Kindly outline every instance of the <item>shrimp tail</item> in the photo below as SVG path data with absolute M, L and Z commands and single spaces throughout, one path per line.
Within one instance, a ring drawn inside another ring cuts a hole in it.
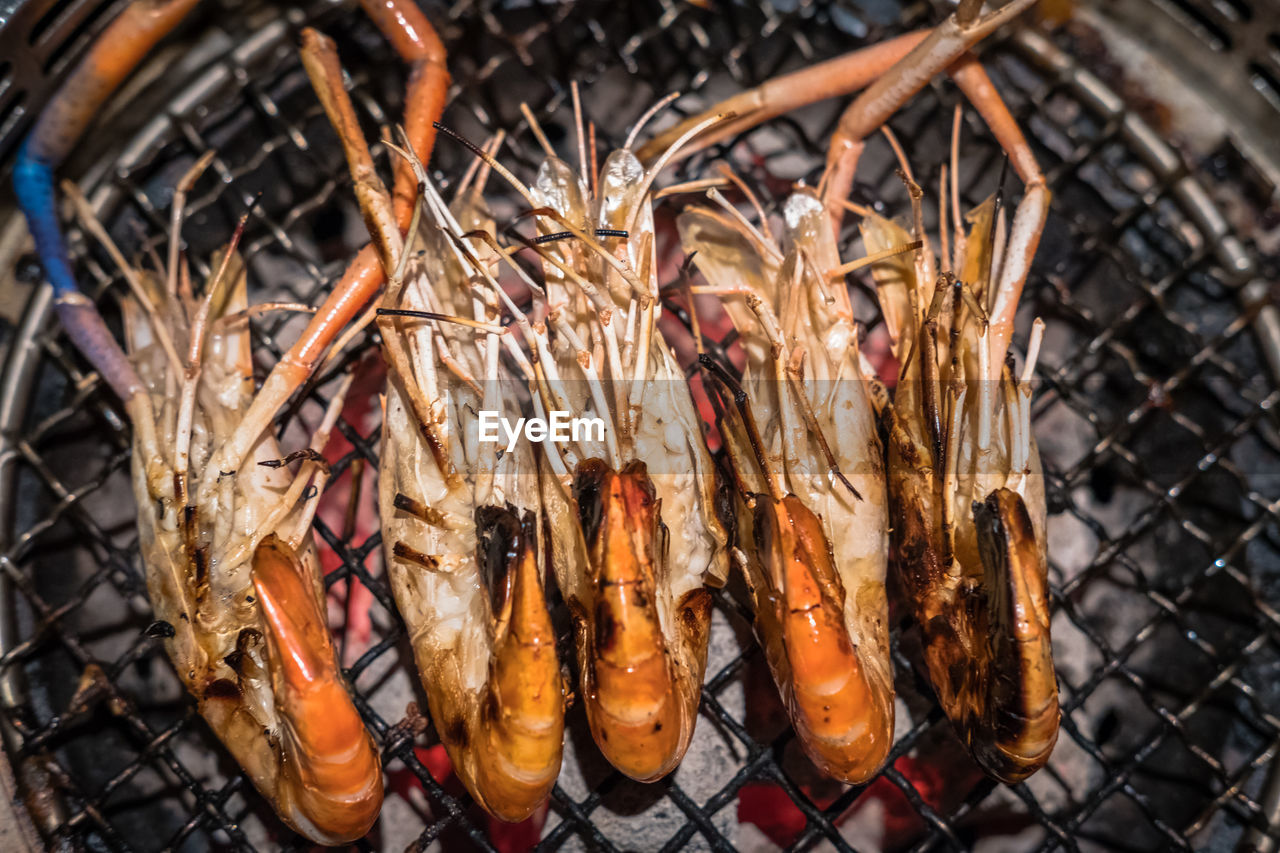
M 546 602 L 537 544 L 537 521 L 529 510 L 520 519 L 511 508 L 484 507 L 478 512 L 477 529 L 482 562 L 500 562 L 497 581 L 491 585 L 501 598 L 494 606 L 496 629 L 487 690 L 480 704 L 480 720 L 487 747 L 476 755 L 477 786 L 491 812 L 505 821 L 525 820 L 547 797 L 558 775 L 562 758 L 564 691 L 556 648 L 556 637 Z
M 1048 593 L 1042 547 L 1038 546 L 1032 523 L 1022 498 L 1012 490 L 995 489 L 984 501 L 972 504 L 984 574 L 984 586 L 989 595 L 988 610 L 991 663 L 985 683 L 988 694 L 983 702 L 985 722 L 972 731 L 971 748 L 984 766 L 1000 780 L 1011 783 L 1024 779 L 1045 764 L 1056 743 L 1060 716 L 1058 693 L 1049 634 Z
M 677 697 L 678 686 L 659 621 L 655 556 L 659 552 L 659 503 L 643 463 L 633 461 L 618 473 L 600 460 L 589 460 L 579 465 L 573 491 L 587 545 L 594 604 L 579 645 L 585 657 L 587 715 L 595 738 L 608 759 L 625 774 L 640 781 L 654 781 L 672 770 L 682 755 L 693 727 Z
M 303 564 L 294 550 L 283 540 L 271 534 L 260 542 L 253 556 L 253 583 L 260 605 L 284 756 L 279 786 L 281 814 L 309 837 L 340 844 L 365 836 L 376 819 L 383 799 L 379 754 L 351 700 L 337 664 L 314 581 L 304 575 Z
M 758 495 L 753 528 L 757 551 L 761 555 L 765 590 L 758 591 L 757 621 L 777 683 L 782 686 L 805 753 L 825 772 L 850 783 L 859 783 L 871 777 L 883 763 L 892 741 L 891 704 L 871 679 L 850 636 L 843 615 L 845 593 L 831 560 L 831 550 L 819 518 L 792 494 L 777 501 Z

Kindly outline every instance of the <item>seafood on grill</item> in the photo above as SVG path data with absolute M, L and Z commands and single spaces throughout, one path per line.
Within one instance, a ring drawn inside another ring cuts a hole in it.
M 288 825 L 317 843 L 342 843 L 366 834 L 383 799 L 379 755 L 349 697 L 327 634 L 319 569 L 308 529 L 315 496 L 326 475 L 317 450 L 338 412 L 334 407 L 293 477 L 280 462 L 271 422 L 293 391 L 310 376 L 323 353 L 383 282 L 380 259 L 371 249 L 360 254 L 301 334 L 254 394 L 247 321 L 264 306 L 248 307 L 243 262 L 229 249 L 201 297 L 193 296 L 179 259 L 182 199 L 198 175 L 194 169 L 175 199 L 167 281 L 159 284 L 116 257 L 132 287 L 125 309 L 128 353 L 115 341 L 92 302 L 80 292 L 69 261 L 55 204 L 54 171 L 79 140 L 97 110 L 148 52 L 195 6 L 194 0 L 143 0 L 125 5 L 42 112 L 19 152 L 14 172 L 15 189 L 54 294 L 54 309 L 69 337 L 121 399 L 133 427 L 135 491 L 149 590 L 157 616 L 175 628 L 166 650 L 207 722 Z M 406 114 L 413 149 L 425 159 L 429 154 L 448 82 L 441 42 L 414 3 L 403 0 L 368 0 L 364 7 L 412 67 Z M 404 172 L 400 181 L 412 190 L 413 176 Z
M 893 403 L 889 410 L 889 489 L 895 551 L 902 586 L 922 632 L 927 670 L 942 707 L 981 766 L 1000 781 L 1019 782 L 1045 764 L 1056 742 L 1060 714 L 1049 627 L 1044 480 L 1030 419 L 1032 377 L 1044 324 L 1036 321 L 1021 374 L 1007 357 L 1016 307 L 1048 201 L 1048 191 L 1017 127 L 999 102 L 987 100 L 984 110 L 1028 188 L 1007 235 L 994 197 L 968 213 L 963 222 L 953 195 L 955 234 L 950 258 L 944 238 L 940 270 L 926 240 L 914 259 L 901 257 L 883 261 L 872 271 L 900 367 Z M 868 212 L 860 229 L 869 252 L 895 245 L 920 234 L 920 191 L 905 173 L 914 198 L 916 233 Z M 955 75 L 971 98 L 995 94 L 977 63 L 958 68 Z M 939 206 L 947 208 L 945 182 Z
M 478 342 L 471 327 L 386 314 L 379 321 L 392 370 L 384 412 L 379 498 L 388 573 L 398 608 L 407 625 L 433 720 L 458 774 L 476 801 L 497 817 L 512 821 L 524 819 L 547 798 L 559 772 L 563 740 L 565 692 L 543 585 L 550 542 L 545 534 L 534 449 L 526 440 L 511 450 L 496 442 L 477 442 L 475 411 L 496 412 L 514 422 L 521 416 L 520 394 L 499 364 L 503 333 L 495 324 Z M 473 314 L 471 282 L 484 279 L 483 260 L 450 247 L 443 228 L 460 240 L 458 220 L 485 227 L 482 210 L 471 196 L 464 198 L 453 221 L 437 197 L 422 240 L 430 247 L 422 261 L 409 261 L 402 281 L 393 280 L 383 304 L 390 310 L 465 316 L 496 324 L 501 314 L 496 297 L 478 303 Z
M 458 776 L 477 803 L 501 820 L 522 821 L 547 799 L 560 770 L 566 696 L 544 586 L 548 551 L 535 450 L 527 440 L 508 447 L 480 439 L 476 414 L 486 412 L 515 421 L 521 415 L 520 379 L 510 375 L 501 359 L 506 335 L 500 323 L 505 296 L 490 270 L 496 259 L 486 243 L 464 236 L 464 230 L 494 231 L 478 189 L 461 193 L 450 210 L 410 148 L 401 151 L 423 193 L 403 241 L 388 193 L 376 174 L 335 61 L 325 63 L 325 71 L 313 77 L 333 123 L 343 137 L 361 208 L 390 280 L 377 318 L 390 375 L 384 406 L 379 483 L 379 505 L 387 571 L 396 603 L 407 627 L 433 721 Z
M 189 283 L 170 287 L 145 271 L 131 269 L 71 187 L 89 230 L 103 242 L 130 282 L 130 296 L 123 301 L 126 347 L 140 389 L 124 401 L 133 430 L 132 479 L 138 510 L 139 545 L 154 615 L 169 627 L 164 649 L 208 725 L 289 827 L 319 843 L 335 844 L 364 836 L 378 815 L 383 795 L 380 755 L 347 691 L 326 624 L 323 583 L 310 525 L 329 472 L 320 454 L 339 413 L 349 378 L 335 395 L 308 447 L 283 457 L 273 429 L 260 430 L 245 420 L 255 398 L 248 317 L 280 305 L 248 307 L 245 265 L 232 244 L 218 257 L 202 294 L 192 295 Z M 226 445 L 242 442 L 250 451 L 231 466 L 224 464 Z M 169 271 L 168 284 L 186 280 L 184 268 Z
M 603 431 L 548 445 L 541 457 L 541 497 L 548 523 L 552 566 L 572 618 L 581 680 L 580 694 L 595 741 L 608 760 L 630 778 L 651 782 L 673 771 L 685 753 L 695 726 L 709 638 L 711 598 L 706 582 L 722 584 L 727 573 L 726 536 L 714 509 L 714 469 L 681 368 L 661 335 L 651 187 L 663 163 L 644 169 L 628 146 L 611 153 L 593 181 L 584 155 L 579 173 L 548 148 L 532 188 L 525 187 L 490 157 L 491 164 L 515 185 L 531 207 L 539 237 L 527 243 L 542 259 L 543 283 L 528 282 L 547 311 L 526 333 L 533 356 L 527 366 L 537 413 L 563 411 L 604 422 Z
M 727 364 L 703 354 L 704 374 L 718 389 L 717 420 L 733 487 L 737 534 L 733 553 L 749 589 L 755 613 L 755 629 L 802 746 L 813 762 L 827 774 L 850 783 L 864 782 L 882 767 L 893 739 L 894 701 L 885 585 L 889 539 L 884 463 L 871 390 L 874 373 L 862 361 L 849 292 L 829 275 L 840 266 L 835 237 L 823 205 L 814 192 L 801 188 L 785 202 L 784 217 L 789 247 L 785 254 L 734 208 L 689 207 L 677 219 L 683 245 L 710 286 L 690 290 L 719 295 L 738 333 L 747 360 L 740 383 Z
M 846 200 L 866 138 L 933 77 L 945 70 L 974 105 L 1027 187 L 1007 232 L 988 206 L 975 212 L 966 235 L 956 205 L 954 257 L 944 243 L 942 276 L 917 215 L 914 235 L 867 212 L 861 226 L 870 257 L 880 256 L 918 239 L 921 246 L 913 260 L 887 260 L 875 268 L 878 292 L 902 367 L 894 406 L 877 400 L 889 419 L 888 486 L 892 540 L 908 600 L 924 632 L 929 675 L 944 708 L 981 765 L 995 778 L 1017 782 L 1043 765 L 1056 741 L 1059 712 L 1048 625 L 1043 479 L 1029 421 L 1029 368 L 1017 380 L 1005 365 L 1017 304 L 1047 217 L 1049 192 L 1029 146 L 982 66 L 969 51 L 982 37 L 1028 8 L 1033 0 L 1015 0 L 982 15 L 982 0 L 961 0 L 953 14 L 935 29 L 910 34 L 780 78 L 675 125 L 640 154 L 654 158 L 661 143 L 691 132 L 709 115 L 732 109 L 734 120 L 711 127 L 683 148 L 684 155 L 792 108 L 867 85 L 842 114 L 832 138 L 819 196 L 836 230 L 850 206 Z

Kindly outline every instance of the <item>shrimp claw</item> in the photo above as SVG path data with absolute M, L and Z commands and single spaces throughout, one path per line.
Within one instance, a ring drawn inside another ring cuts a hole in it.
M 42 113 L 19 150 L 13 174 L 15 192 L 55 295 L 55 311 L 72 341 L 124 402 L 144 389 L 134 369 L 90 301 L 80 293 L 70 262 L 58 215 L 53 174 L 82 135 L 103 102 L 111 95 L 142 57 L 188 13 L 198 0 L 144 0 L 130 4 L 110 25 L 71 74 Z

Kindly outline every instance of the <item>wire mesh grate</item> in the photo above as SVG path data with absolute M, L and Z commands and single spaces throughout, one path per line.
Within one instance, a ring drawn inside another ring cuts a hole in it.
M 1037 315 L 1049 323 L 1033 417 L 1046 467 L 1055 653 L 1063 699 L 1062 737 L 1046 770 L 1013 788 L 987 781 L 968 761 L 918 671 L 918 641 L 897 607 L 893 638 L 900 721 L 888 768 L 871 784 L 848 789 L 823 780 L 803 760 L 780 712 L 741 597 L 717 592 L 713 644 L 694 748 L 672 778 L 644 787 L 608 770 L 594 752 L 580 708 L 569 714 L 565 768 L 540 835 L 542 849 L 747 849 L 766 846 L 907 849 L 1226 849 L 1263 818 L 1259 790 L 1280 741 L 1280 548 L 1276 392 L 1238 299 L 1242 283 L 1186 210 L 1181 171 L 1160 175 L 1134 151 L 1121 117 L 1098 114 L 1073 84 L 1006 37 L 982 54 L 1035 149 L 1055 196 L 1054 212 L 1019 314 L 1021 330 Z M 16 638 L 3 659 L 24 700 L 8 710 L 16 768 L 36 817 L 70 848 L 203 850 L 297 844 L 221 751 L 171 673 L 146 601 L 128 486 L 128 428 L 114 399 L 50 325 L 22 357 L 34 372 L 3 457 L 11 529 L 0 562 L 14 592 Z M 304 20 L 337 37 L 369 138 L 397 117 L 403 69 L 357 13 L 326 7 L 277 19 L 235 4 L 192 25 L 201 46 L 183 69 L 204 88 L 161 105 L 165 128 L 122 152 L 99 173 L 106 225 L 129 254 L 164 253 L 168 205 L 175 179 L 207 149 L 218 156 L 191 196 L 185 234 L 194 275 L 247 209 L 245 249 L 251 283 L 314 304 L 362 241 L 343 160 L 291 46 Z M 671 90 L 698 94 L 678 104 L 687 111 L 778 73 L 937 19 L 943 10 L 923 2 L 718 4 L 713 11 L 671 0 L 630 4 L 583 2 L 560 5 L 459 4 L 427 11 L 444 29 L 455 84 L 445 122 L 474 140 L 506 129 L 505 162 L 528 178 L 540 157 L 517 108 L 525 99 L 564 154 L 571 145 L 567 86 L 577 79 L 605 150 L 651 101 Z M 338 421 L 345 453 L 332 466 L 332 510 L 317 517 L 334 622 L 343 626 L 343 658 L 361 711 L 382 748 L 390 793 L 381 823 L 363 848 L 513 849 L 517 830 L 496 830 L 439 769 L 430 725 L 412 711 L 417 673 L 383 576 L 377 524 L 346 513 L 355 482 L 369 505 L 379 432 L 376 405 Z M 826 103 L 783 118 L 679 167 L 690 175 L 726 155 L 773 212 L 794 180 L 816 178 L 840 104 Z M 936 186 L 948 145 L 955 88 L 936 82 L 891 121 L 925 187 Z M 976 117 L 965 115 L 962 200 L 975 205 L 997 188 L 1002 156 Z M 908 209 L 886 145 L 874 139 L 861 164 L 856 195 L 889 215 Z M 295 402 L 279 429 L 314 423 L 339 372 L 370 369 L 371 336 Z M 74 235 L 80 273 L 108 309 L 124 284 L 103 255 Z M 274 363 L 297 328 L 297 318 L 272 316 L 254 324 L 258 369 Z M 466 167 L 469 155 L 441 140 L 432 165 L 446 185 Z M 1068 55 L 1089 49 L 1087 30 L 1068 25 L 1051 37 Z M 247 28 L 267 20 L 277 29 L 246 47 Z M 367 610 L 367 638 L 352 628 L 353 607 Z M 1249 174 L 1228 164 L 1225 181 L 1245 184 Z M 876 335 L 877 313 L 861 316 Z

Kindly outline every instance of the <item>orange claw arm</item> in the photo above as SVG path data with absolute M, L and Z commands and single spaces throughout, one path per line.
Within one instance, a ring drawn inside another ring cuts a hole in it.
M 362 8 L 410 67 L 410 78 L 407 88 L 404 122 L 406 133 L 419 159 L 425 164 L 429 163 L 436 136 L 434 125 L 443 112 L 450 80 L 446 64 L 447 53 L 437 32 L 412 0 L 361 0 Z M 310 368 L 344 325 L 376 294 L 386 278 L 376 252 L 372 246 L 365 246 L 352 262 L 330 296 L 312 319 L 302 336 L 282 359 Z M 408 229 L 417 193 L 417 183 L 409 162 L 396 157 L 393 202 L 397 223 L 402 231 Z
M 936 75 L 947 68 L 987 35 L 1031 6 L 1035 0 L 1012 0 L 980 18 L 975 17 L 982 4 L 968 3 L 936 28 L 859 95 L 840 117 L 829 146 L 825 178 L 824 198 L 842 200 L 849 195 L 865 138 L 881 126 L 908 100 Z M 838 233 L 843 211 L 832 207 L 833 226 Z
M 755 514 L 754 533 L 769 590 L 757 590 L 757 622 L 776 681 L 784 690 L 794 724 L 805 752 L 824 772 L 855 785 L 871 777 L 882 766 L 892 743 L 892 718 L 888 698 L 869 681 L 842 617 L 844 590 L 840 587 L 821 522 L 794 494 L 777 501 L 761 495 Z
M 285 369 L 297 374 L 297 383 L 301 382 L 337 334 L 364 304 L 375 296 L 385 280 L 382 265 L 374 244 L 367 244 L 356 256 L 348 266 L 339 282 L 314 316 L 298 340 L 282 358 L 280 364 L 287 365 Z
M 718 114 L 733 113 L 735 117 L 710 128 L 682 147 L 675 157 L 677 161 L 771 119 L 804 106 L 861 89 L 876 79 L 915 48 L 929 34 L 928 29 L 904 34 L 767 81 L 754 89 L 736 95 L 703 112 L 682 121 L 653 138 L 638 149 L 637 157 L 648 165 L 685 133 L 700 123 Z
M 272 534 L 262 540 L 254 552 L 252 571 L 254 587 L 261 606 L 276 708 L 281 717 L 281 745 L 285 754 L 279 812 L 307 835 L 336 844 L 364 837 L 376 819 L 384 796 L 379 754 L 351 700 L 337 665 L 314 580 L 304 576 L 303 564 L 290 546 Z
M 29 145 L 33 152 L 57 165 L 78 141 L 99 108 L 141 61 L 145 55 L 189 13 L 199 0 L 141 0 L 129 4 L 89 49 L 85 57 L 64 83 L 57 96 L 40 115 L 31 133 Z
M 376 295 L 386 278 L 376 248 L 371 244 L 361 249 L 292 347 L 284 354 L 272 370 L 244 420 L 244 426 L 228 446 L 228 457 L 238 463 L 294 390 L 305 381 L 323 352 L 363 306 Z M 434 123 L 442 112 L 449 79 L 445 64 L 445 52 L 439 36 L 411 0 L 364 0 L 365 9 L 400 54 L 413 64 L 407 100 L 405 122 L 416 153 L 424 165 L 429 161 L 435 138 Z M 408 228 L 412 213 L 412 197 L 407 205 L 396 203 L 395 216 L 401 231 Z M 408 164 L 397 164 L 396 201 L 401 198 L 401 167 Z M 409 171 L 410 188 L 416 195 L 416 182 Z
M 73 343 L 100 372 L 122 401 L 128 402 L 143 386 L 134 368 L 105 325 L 95 306 L 80 293 L 70 262 L 59 220 L 54 183 L 54 172 L 81 137 L 100 107 L 159 40 L 171 31 L 193 7 L 198 0 L 141 0 L 128 4 L 91 47 L 42 112 L 18 153 L 13 172 L 14 189 L 30 230 L 47 277 L 57 298 L 53 307 Z
M 442 40 L 413 0 L 361 0 L 362 7 L 398 53 L 410 66 L 410 76 L 407 88 L 404 124 L 406 134 L 415 152 L 424 164 L 428 163 L 436 135 L 434 124 L 442 114 L 450 82 L 446 61 L 446 52 Z M 396 158 L 393 201 L 397 219 L 402 230 L 407 229 L 417 195 L 417 182 L 410 164 L 402 158 Z

